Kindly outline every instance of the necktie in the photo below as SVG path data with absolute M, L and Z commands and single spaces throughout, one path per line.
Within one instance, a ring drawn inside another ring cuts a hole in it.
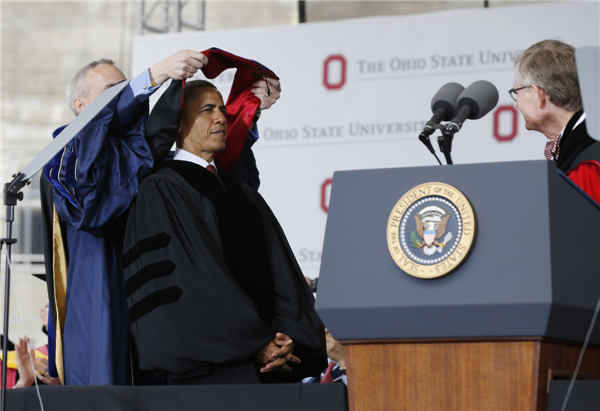
M 333 362 L 330 362 L 327 369 L 324 373 L 324 374 L 321 378 L 321 383 L 332 383 L 334 380 L 332 372 L 334 367 L 339 364 L 336 364 L 338 363 L 331 361 Z
M 559 145 L 562 135 L 563 134 L 559 133 L 554 141 L 551 141 L 547 142 L 545 148 L 544 153 L 545 157 L 548 161 L 553 159 L 557 160 L 559 156 Z
M 218 179 L 217 171 L 215 167 L 211 164 L 210 164 L 205 168 L 209 171 Z
M 226 192 L 226 190 L 222 181 L 220 177 L 218 176 L 216 168 L 211 164 L 210 164 L 205 168 L 213 174 L 223 190 L 224 191 Z

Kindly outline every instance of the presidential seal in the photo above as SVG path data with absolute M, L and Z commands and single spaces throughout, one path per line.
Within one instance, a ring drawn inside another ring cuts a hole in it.
M 476 215 L 466 196 L 455 187 L 442 183 L 433 182 L 420 185 L 407 192 L 396 204 L 390 215 L 387 226 L 387 241 L 390 254 L 398 266 L 409 275 L 426 279 L 438 278 L 455 270 L 465 261 L 474 245 L 477 229 Z

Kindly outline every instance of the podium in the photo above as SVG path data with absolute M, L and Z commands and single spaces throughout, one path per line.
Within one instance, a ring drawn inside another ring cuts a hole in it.
M 550 380 L 571 378 L 600 294 L 600 209 L 548 161 L 513 162 L 335 172 L 333 180 L 316 305 L 318 313 L 335 338 L 341 341 L 345 349 L 350 410 L 546 410 Z M 455 187 L 468 198 L 476 214 L 478 230 L 473 249 L 460 267 L 448 275 L 433 279 L 416 278 L 399 269 L 388 249 L 386 231 L 391 212 L 400 198 L 412 188 L 428 182 L 444 183 Z M 600 379 L 600 327 L 597 323 L 579 371 L 579 378 Z

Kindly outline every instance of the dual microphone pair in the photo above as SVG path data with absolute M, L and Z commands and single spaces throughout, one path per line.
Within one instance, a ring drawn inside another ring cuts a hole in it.
M 490 81 L 481 80 L 473 83 L 466 88 L 457 83 L 451 82 L 442 86 L 432 99 L 431 106 L 433 116 L 426 124 L 419 138 L 436 158 L 438 162 L 442 165 L 434 150 L 429 137 L 437 130 L 442 130 L 442 136 L 437 137 L 440 150 L 445 156 L 447 164 L 453 164 L 450 156 L 453 136 L 460 130 L 467 119 L 479 119 L 489 113 L 498 103 L 499 95 L 497 88 Z M 443 126 L 442 122 L 449 122 Z

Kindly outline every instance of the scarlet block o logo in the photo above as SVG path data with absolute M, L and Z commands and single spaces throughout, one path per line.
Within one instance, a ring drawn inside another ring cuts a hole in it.
M 332 182 L 332 179 L 328 179 L 322 184 L 321 189 L 321 207 L 325 213 L 328 213 L 329 205 L 329 198 L 330 190 Z
M 324 62 L 323 78 L 323 82 L 325 87 L 330 90 L 341 89 L 344 85 L 346 81 L 346 59 L 341 55 L 330 55 Z M 333 68 L 337 68 L 339 71 L 337 77 L 334 72 Z M 334 77 L 336 79 L 340 79 L 336 82 L 332 82 L 330 77 Z
M 515 138 L 518 132 L 518 113 L 516 109 L 513 105 L 505 105 L 497 108 L 494 113 L 494 125 L 493 134 L 496 139 L 501 142 L 511 141 Z M 500 115 L 505 112 L 509 112 L 512 117 L 512 126 L 510 134 L 500 134 Z

